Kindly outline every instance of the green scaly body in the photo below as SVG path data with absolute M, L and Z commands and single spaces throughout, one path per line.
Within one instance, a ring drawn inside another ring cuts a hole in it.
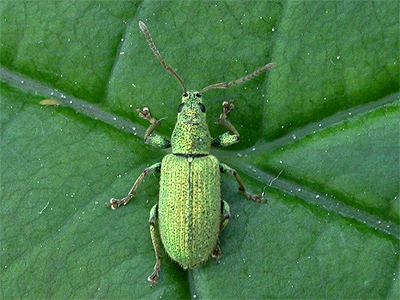
M 191 268 L 208 259 L 218 241 L 221 215 L 221 201 L 219 161 L 213 156 L 209 155 L 212 139 L 206 121 L 206 114 L 201 109 L 201 97 L 196 96 L 197 92 L 188 92 L 187 97 L 183 97 L 176 124 L 171 138 L 172 152 L 162 160 L 158 214 L 160 235 L 163 246 L 170 257 L 185 268 Z
M 219 162 L 215 157 L 210 155 L 202 157 L 190 158 L 169 154 L 162 161 L 158 213 L 160 234 L 162 243 L 169 256 L 185 268 L 191 268 L 208 259 L 217 243 L 219 234 L 221 210 Z

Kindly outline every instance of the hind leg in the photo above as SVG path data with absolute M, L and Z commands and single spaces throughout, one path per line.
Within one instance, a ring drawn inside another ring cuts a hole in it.
M 151 238 L 155 252 L 156 260 L 153 273 L 148 277 L 148 280 L 151 284 L 153 286 L 158 283 L 159 277 L 160 277 L 161 265 L 161 242 L 157 231 L 158 223 L 158 205 L 154 205 L 151 210 L 149 220 Z
M 222 200 L 221 216 L 220 231 L 220 235 L 221 233 L 227 225 L 229 221 L 230 216 L 231 216 L 230 212 L 230 208 L 228 203 L 226 201 Z M 223 254 L 221 249 L 220 246 L 219 239 L 217 243 L 217 244 L 214 250 L 213 249 L 212 257 L 216 259 L 217 261 L 221 258 Z

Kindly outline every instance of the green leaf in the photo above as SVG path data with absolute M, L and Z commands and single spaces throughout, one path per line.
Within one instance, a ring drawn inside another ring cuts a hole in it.
M 395 1 L 348 1 L 344 2 L 296 1 L 210 2 L 146 1 L 53 1 L 19 2 L 1 1 L 0 6 L 1 150 L 0 295 L 2 299 L 25 298 L 202 298 L 210 299 L 279 298 L 399 298 L 399 241 L 400 237 L 399 156 L 399 3 Z M 204 94 L 210 128 L 214 137 L 224 131 L 217 123 L 222 101 L 233 98 L 236 108 L 229 118 L 241 134 L 241 143 L 229 149 L 212 151 L 220 160 L 237 169 L 251 191 L 266 194 L 267 205 L 248 202 L 237 191 L 234 179 L 222 176 L 222 197 L 231 205 L 232 217 L 220 238 L 224 255 L 219 264 L 212 260 L 192 271 L 184 271 L 163 253 L 161 282 L 153 289 L 148 286 L 147 277 L 152 271 L 155 260 L 148 228 L 149 211 L 158 199 L 158 176 L 152 176 L 141 186 L 137 197 L 126 207 L 113 211 L 103 205 L 112 197 L 123 197 L 145 167 L 161 160 L 166 153 L 145 145 L 142 138 L 147 125 L 132 108 L 148 106 L 156 118 L 166 118 L 158 131 L 168 138 L 173 128 L 181 91 L 175 79 L 164 71 L 152 55 L 137 25 L 140 19 L 146 22 L 160 51 L 181 76 L 190 89 L 200 89 L 209 84 L 236 79 L 271 61 L 279 65 L 275 70 L 239 87 Z M 40 106 L 42 99 L 57 99 L 59 106 Z

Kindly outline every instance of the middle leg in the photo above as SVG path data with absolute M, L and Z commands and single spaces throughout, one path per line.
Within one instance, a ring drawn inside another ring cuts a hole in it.
M 227 225 L 229 221 L 231 215 L 230 213 L 230 209 L 229 205 L 226 201 L 222 200 L 221 203 L 222 207 L 221 208 L 221 217 L 220 230 L 219 234 L 221 234 L 224 229 Z M 214 250 L 213 249 L 212 257 L 216 259 L 217 261 L 222 257 L 223 253 L 221 249 L 219 240 L 219 238 L 216 246 Z
M 260 203 L 264 201 L 264 199 L 262 195 L 252 194 L 247 191 L 244 185 L 243 181 L 239 175 L 236 170 L 223 163 L 220 163 L 220 171 L 227 174 L 231 176 L 234 176 L 239 186 L 239 190 L 244 196 L 250 200 Z
M 126 197 L 119 199 L 111 198 L 110 200 L 109 207 L 110 207 L 114 210 L 121 206 L 122 205 L 127 205 L 132 198 L 136 195 L 136 191 L 138 188 L 142 183 L 147 176 L 154 173 L 155 172 L 160 172 L 161 168 L 161 162 L 154 164 L 144 170 L 141 174 L 136 180 L 134 184 Z

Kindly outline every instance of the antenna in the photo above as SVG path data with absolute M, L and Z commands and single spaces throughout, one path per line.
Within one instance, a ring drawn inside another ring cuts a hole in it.
M 148 29 L 145 23 L 141 21 L 139 21 L 139 27 L 145 37 L 149 47 L 155 56 L 160 62 L 164 69 L 171 74 L 178 80 L 184 91 L 185 93 L 187 90 L 184 83 L 182 79 L 176 72 L 173 68 L 166 63 L 164 58 L 163 58 L 158 50 L 155 45 L 149 30 Z
M 252 73 L 248 75 L 233 81 L 227 82 L 223 82 L 211 85 L 208 86 L 202 89 L 199 93 L 202 94 L 210 90 L 215 89 L 226 89 L 236 85 L 242 84 L 253 79 L 258 76 L 265 72 L 270 71 L 276 66 L 274 63 L 269 63 L 258 69 Z

